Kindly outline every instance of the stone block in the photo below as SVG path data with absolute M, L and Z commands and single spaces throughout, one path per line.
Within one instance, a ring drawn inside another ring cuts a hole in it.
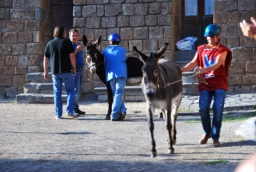
M 152 38 L 154 39 L 158 38 L 156 39 L 163 38 L 163 27 L 150 27 L 149 30 L 149 38 L 152 39 Z
M 25 44 L 13 44 L 12 47 L 12 55 L 16 55 L 25 54 Z
M 171 26 L 164 26 L 163 29 L 163 33 L 164 31 L 163 36 L 165 38 L 171 38 Z
M 125 0 L 110 0 L 110 3 L 120 3 L 120 4 L 125 2 Z
M 143 50 L 146 50 L 152 52 L 150 51 L 154 51 L 157 50 L 158 44 L 157 40 L 155 39 L 146 39 L 148 40 L 143 40 Z
M 3 75 L 14 75 L 15 73 L 15 66 L 3 66 Z
M 26 75 L 14 75 L 13 78 L 13 85 L 11 86 L 22 86 L 26 84 Z
M 228 80 L 228 85 L 234 86 L 237 85 L 241 85 L 242 83 L 242 74 L 230 74 Z
M 97 9 L 95 5 L 89 5 L 87 6 L 83 6 L 82 11 L 82 17 L 89 17 L 96 16 L 97 12 Z
M 240 21 L 240 17 L 239 19 L 240 15 L 240 12 L 236 11 L 234 12 L 229 12 L 228 15 L 228 22 L 231 23 L 239 23 Z
M 121 28 L 121 32 L 120 35 L 123 41 L 124 40 L 133 40 L 134 39 L 133 32 L 133 28 Z
M 21 43 L 28 42 L 32 42 L 32 33 L 30 32 L 19 32 L 18 35 L 18 42 Z
M 170 26 L 171 24 L 171 15 L 169 14 L 165 15 L 158 15 L 158 25 L 163 26 Z
M 9 20 L 7 24 L 7 27 L 8 31 L 23 31 L 24 29 L 24 21 L 18 20 Z
M 101 17 L 105 15 L 105 10 L 103 5 L 97 5 L 97 16 L 101 16 Z
M 161 14 L 171 14 L 172 12 L 172 2 L 163 2 L 161 5 Z
M 106 31 L 107 33 L 106 29 L 95 29 L 95 37 L 98 38 L 101 34 L 102 38 L 102 39 L 106 40 L 107 38 L 107 36 Z
M 31 43 L 27 44 L 27 53 L 30 54 L 43 54 L 44 47 L 43 44 L 39 43 Z
M 253 48 L 252 53 L 252 60 L 256 60 L 256 48 Z
M 30 7 L 31 8 L 26 8 L 21 10 L 22 14 L 21 13 L 21 18 L 24 20 L 34 20 L 35 18 L 35 13 L 34 8 Z M 49 19 L 48 15 L 49 17 L 49 11 L 48 14 L 44 17 L 48 17 L 45 19 Z
M 8 66 L 16 66 L 18 63 L 18 56 L 6 56 L 5 59 L 5 65 Z
M 130 19 L 130 26 L 144 26 L 145 24 L 145 20 L 144 16 L 131 16 Z
M 20 19 L 22 15 L 21 16 L 22 10 L 23 9 L 10 9 L 10 18 L 13 19 Z
M 231 36 L 238 35 L 238 27 L 237 23 L 229 23 L 227 24 L 223 24 L 222 27 L 223 34 L 226 36 Z
M 162 7 L 160 3 L 149 3 L 149 14 L 160 14 L 161 12 L 161 7 Z
M 12 7 L 12 1 L 10 0 L 1 0 L 0 3 L 0 7 L 3 8 L 8 8 Z
M 227 23 L 227 19 L 228 21 L 227 16 L 225 12 L 220 12 L 222 13 L 214 13 L 213 17 L 214 19 L 213 18 L 213 23 L 223 24 Z
M 90 93 L 94 92 L 92 91 L 94 90 L 91 82 L 83 82 L 82 84 L 81 91 L 83 94 Z
M 246 93 L 251 92 L 251 86 L 235 86 L 234 88 L 234 92 L 237 93 Z
M 15 75 L 24 75 L 28 73 L 27 70 L 27 66 L 16 66 L 15 69 Z
M 109 5 L 105 5 L 105 16 L 116 16 L 123 11 L 122 10 L 121 4 L 111 4 Z
M 30 31 L 41 30 L 42 22 L 41 20 L 26 20 L 25 23 L 25 29 L 26 31 Z
M 240 46 L 247 47 L 249 47 L 254 48 L 256 43 L 256 40 L 252 39 L 249 38 L 242 35 L 240 37 Z
M 248 73 L 256 73 L 256 66 L 255 68 L 256 61 L 246 61 L 245 67 L 245 71 Z
M 17 33 L 15 32 L 7 32 L 3 35 L 2 40 L 2 42 L 5 43 L 17 43 Z
M 130 40 L 129 43 L 129 51 L 133 51 L 133 46 L 136 46 L 138 50 L 142 50 L 142 40 Z
M 237 36 L 228 36 L 227 38 L 227 42 L 228 43 L 224 44 L 230 48 L 237 47 L 239 46 L 239 37 Z
M 225 1 L 215 1 L 214 4 L 214 12 L 216 13 L 220 13 L 224 11 L 225 11 Z
M 91 41 L 95 40 L 94 31 L 94 29 L 89 29 L 85 28 L 84 31 L 84 35 L 86 35 L 87 39 Z
M 38 43 L 44 42 L 45 40 L 44 39 L 44 35 L 43 31 L 33 31 L 33 42 Z M 27 39 L 29 39 L 28 37 Z
M 233 60 L 242 61 L 250 61 L 252 58 L 252 49 L 250 48 L 243 48 L 239 47 L 237 48 L 233 48 L 232 50 L 233 56 Z
M 137 3 L 137 0 L 125 0 L 125 1 L 127 4 L 132 3 L 134 4 Z
M 11 55 L 12 51 L 11 46 L 11 44 L 0 44 L 0 54 L 5 55 Z
M 18 58 L 18 66 L 27 66 L 28 64 L 28 55 L 20 55 Z
M 0 75 L 0 82 L 1 80 L 0 84 L 0 88 L 1 86 L 8 87 L 12 86 L 12 76 L 8 75 Z
M 93 3 L 97 4 L 101 4 L 99 5 L 104 4 L 109 4 L 110 0 L 94 0 L 96 1 Z
M 5 58 L 7 57 L 0 57 L 0 67 L 4 66 L 5 64 Z
M 122 8 L 123 15 L 134 15 L 134 4 L 124 4 L 123 3 Z
M 73 27 L 84 27 L 85 25 L 85 18 L 73 18 Z
M 87 5 L 87 1 L 85 0 L 73 0 L 73 4 L 76 5 Z
M 91 18 L 86 18 L 86 27 L 91 28 L 100 28 L 101 24 L 101 19 L 98 17 L 89 17 Z
M 47 17 L 47 12 L 44 10 L 40 8 L 36 8 L 34 9 L 35 13 L 35 20 L 45 20 Z
M 28 73 L 39 72 L 43 70 L 44 69 L 40 66 L 28 66 Z
M 227 12 L 232 11 L 237 11 L 238 9 L 238 5 L 237 0 L 229 0 L 225 2 L 225 10 L 223 10 Z
M 252 0 L 242 0 L 244 1 L 240 1 L 236 2 L 238 3 L 238 10 L 241 11 L 246 11 L 247 9 L 247 11 L 251 10 L 255 10 L 256 5 L 256 1 Z
M 82 15 L 82 7 L 80 6 L 74 6 L 73 9 L 73 17 L 81 17 Z
M 149 10 L 148 6 L 149 7 L 148 3 L 137 3 L 139 4 L 135 4 L 135 12 L 134 10 L 136 16 L 137 15 L 146 15 L 150 12 L 147 10 Z
M 156 26 L 157 22 L 157 16 L 155 15 L 147 15 L 145 18 L 146 22 L 146 25 L 149 26 Z
M 103 17 L 102 20 L 101 24 L 102 28 L 107 28 L 116 27 L 117 26 L 116 19 L 115 17 Z
M 0 8 L 0 20 L 9 19 L 10 14 L 9 9 L 5 8 L 7 9 L 3 8 Z
M 18 88 L 15 86 L 11 87 L 9 87 L 5 89 L 5 95 L 8 97 L 14 98 L 16 96 L 18 92 Z
M 127 16 L 118 16 L 117 21 L 117 22 L 118 27 L 128 27 L 129 26 L 129 22 L 130 18 Z
M 0 31 L 4 32 L 2 31 L 6 30 L 7 26 L 7 20 L 0 20 Z
M 134 39 L 148 39 L 148 33 L 149 35 L 148 31 L 149 33 L 148 28 L 148 27 L 136 27 L 138 28 L 134 28 Z
M 242 76 L 242 85 L 255 85 L 256 83 L 256 74 L 246 74 Z
M 230 73 L 235 74 L 244 74 L 245 72 L 245 63 L 247 62 L 243 61 L 233 61 L 230 66 L 229 71 Z

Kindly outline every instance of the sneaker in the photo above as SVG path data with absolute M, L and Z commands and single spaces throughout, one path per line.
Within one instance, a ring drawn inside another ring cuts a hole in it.
M 77 119 L 79 117 L 77 115 L 71 114 L 67 114 L 67 116 L 66 117 L 70 119 Z
M 74 108 L 74 112 L 78 114 L 79 115 L 85 115 L 85 112 L 80 110 L 79 108 Z
M 111 121 L 121 121 L 123 120 L 119 117 L 114 119 L 112 117 Z
M 213 140 L 213 146 L 216 147 L 220 147 L 221 145 L 218 139 L 217 140 Z
M 120 118 L 120 120 L 124 120 L 126 116 L 126 112 L 122 112 L 120 113 L 118 118 Z
M 206 144 L 208 140 L 211 136 L 211 134 L 205 134 L 200 138 L 199 143 L 202 144 Z
M 61 119 L 61 117 L 59 116 L 55 116 L 55 119 Z

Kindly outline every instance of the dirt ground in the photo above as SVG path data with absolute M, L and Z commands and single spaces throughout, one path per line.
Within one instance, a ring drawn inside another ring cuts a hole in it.
M 150 135 L 146 118 L 146 102 L 132 103 L 126 102 L 127 109 L 127 117 L 124 121 L 114 122 L 103 120 L 107 111 L 107 103 L 102 103 L 94 101 L 82 101 L 80 104 L 81 109 L 86 111 L 86 115 L 77 120 L 65 119 L 55 120 L 54 115 L 54 108 L 52 104 L 17 104 L 14 100 L 4 101 L 3 98 L 0 102 L 1 121 L 0 119 L 0 172 L 12 172 L 17 171 L 28 172 L 41 171 L 46 172 L 50 171 L 87 172 L 107 172 L 111 171 L 122 172 L 161 172 L 178 171 L 201 172 L 205 171 L 210 172 L 229 172 L 234 171 L 239 162 L 256 152 L 255 142 L 251 141 L 246 141 L 242 138 L 235 135 L 236 128 L 244 122 L 224 122 L 222 128 L 220 142 L 221 140 L 222 146 L 218 148 L 213 148 L 211 138 L 206 145 L 199 145 L 198 140 L 202 134 L 201 122 L 188 122 L 192 119 L 199 119 L 198 116 L 179 116 L 177 122 L 177 144 L 174 146 L 175 154 L 168 154 L 166 142 L 167 138 L 167 133 L 163 119 L 157 119 L 158 110 L 155 114 L 155 130 L 154 130 L 158 156 L 155 158 L 150 158 Z M 214 164 L 214 162 L 223 162 L 219 163 Z

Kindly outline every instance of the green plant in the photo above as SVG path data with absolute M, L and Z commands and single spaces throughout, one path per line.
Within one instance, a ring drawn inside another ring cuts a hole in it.
M 228 115 L 225 115 L 224 113 L 223 118 L 223 122 L 229 122 L 242 121 L 247 120 L 249 118 L 254 117 L 256 116 L 256 112 L 253 112 L 244 114 Z
M 220 159 L 222 160 L 215 160 L 207 162 L 205 162 L 205 164 L 212 165 L 223 163 L 227 163 L 230 161 L 224 160 Z

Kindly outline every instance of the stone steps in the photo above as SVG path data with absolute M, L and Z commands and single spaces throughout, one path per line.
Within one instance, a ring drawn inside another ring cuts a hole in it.
M 36 72 L 27 74 L 26 78 L 28 83 L 24 85 L 24 93 L 16 95 L 17 103 L 53 103 L 52 79 L 50 76 L 49 80 L 44 80 L 44 72 Z M 182 74 L 183 84 L 183 93 L 186 95 L 198 95 L 198 91 L 197 76 L 192 76 L 194 72 L 186 72 Z M 142 92 L 141 86 L 128 86 L 128 84 L 125 88 L 124 97 L 123 97 L 125 101 L 146 101 Z M 174 55 L 175 55 L 173 60 L 182 67 L 189 62 L 193 58 L 196 51 L 192 50 L 193 51 L 175 51 Z M 106 87 L 94 87 L 94 91 L 99 101 L 107 101 L 107 95 Z M 63 95 L 62 97 L 63 101 L 66 101 L 66 94 L 64 84 L 63 87 Z

